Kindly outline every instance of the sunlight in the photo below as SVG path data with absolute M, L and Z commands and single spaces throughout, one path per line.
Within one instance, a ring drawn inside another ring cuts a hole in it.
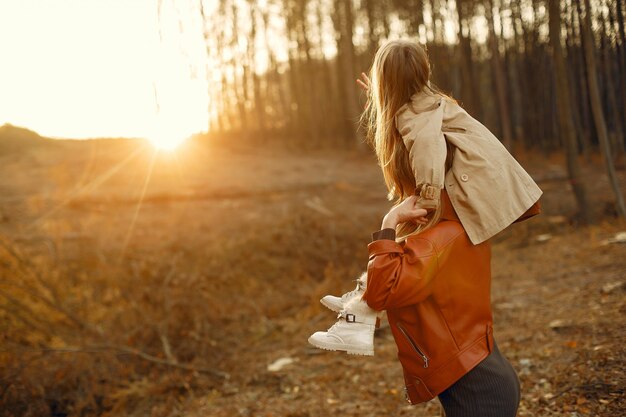
M 150 182 L 153 172 L 156 160 L 156 152 L 153 152 L 151 158 L 142 189 L 140 197 L 138 201 L 130 224 L 125 237 L 124 241 L 122 245 L 120 257 L 120 262 L 124 258 L 127 247 L 133 234 L 134 230 L 138 217 L 140 211 L 147 191 L 148 185 Z
M 178 148 L 181 144 L 187 140 L 188 136 L 181 132 L 175 132 L 175 129 L 172 129 L 159 132 L 153 135 L 148 138 L 149 142 L 158 150 L 173 151 Z
M 208 89 L 205 72 L 203 38 L 191 30 L 180 35 L 179 20 L 195 17 L 192 8 L 182 8 L 172 11 L 170 6 L 164 10 L 164 18 L 159 22 L 157 14 L 157 2 L 146 0 L 127 2 L 120 0 L 105 2 L 99 0 L 40 2 L 36 0 L 26 0 L 15 2 L 0 2 L 0 39 L 13 39 L 13 42 L 0 42 L 0 54 L 3 58 L 0 81 L 0 125 L 7 123 L 27 127 L 44 136 L 64 138 L 125 137 L 149 138 L 160 149 L 173 149 L 191 133 L 203 130 L 208 126 Z M 162 117 L 187 128 L 172 132 L 170 128 L 154 134 L 155 120 Z M 110 31 L 110 22 L 115 22 L 116 30 Z M 159 28 L 164 33 L 160 40 Z M 156 97 L 159 109 L 155 110 Z
M 78 197 L 96 189 L 112 177 L 141 152 L 141 148 L 138 147 L 123 160 L 114 165 L 108 170 L 101 174 L 90 182 L 72 192 L 56 206 L 52 208 L 42 215 L 36 218 L 27 228 L 32 228 L 40 224 L 40 223 L 68 205 L 73 200 Z

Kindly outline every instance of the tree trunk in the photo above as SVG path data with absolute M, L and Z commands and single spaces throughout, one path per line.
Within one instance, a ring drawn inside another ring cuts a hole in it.
M 381 19 L 383 24 L 383 28 L 384 36 L 387 40 L 389 37 L 390 33 L 389 14 L 389 6 L 388 1 L 390 0 L 378 0 L 379 5 L 380 3 L 381 11 Z
M 527 126 L 529 95 L 526 86 L 528 82 L 528 77 L 525 70 L 525 61 L 528 55 L 526 50 L 524 29 L 519 2 L 513 1 L 510 3 L 515 49 L 515 64 L 511 71 L 515 74 L 516 86 L 513 92 L 514 102 L 516 107 L 515 112 L 519 125 L 518 139 L 525 148 L 529 145 L 530 131 Z
M 461 73 L 462 82 L 461 83 L 461 99 L 467 111 L 476 117 L 480 117 L 482 110 L 480 104 L 480 97 L 479 90 L 476 88 L 478 84 L 474 72 L 474 66 L 472 60 L 472 54 L 470 36 L 470 31 L 468 13 L 469 4 L 468 0 L 457 0 L 457 11 L 459 23 L 459 50 Z
M 511 150 L 512 144 L 512 131 L 509 104 L 507 96 L 505 73 L 501 62 L 497 36 L 495 31 L 493 6 L 493 0 L 489 0 L 486 8 L 487 18 L 489 26 L 489 43 L 491 54 L 492 69 L 494 76 L 495 87 L 501 126 L 502 130 L 502 136 L 503 142 L 507 149 Z
M 621 77 L 619 77 L 622 103 L 622 117 L 626 117 L 626 76 L 623 75 L 626 74 L 626 31 L 624 21 L 626 19 L 625 12 L 622 8 L 622 0 L 616 0 L 616 17 L 620 42 L 620 47 L 618 48 L 619 54 L 619 66 Z M 626 132 L 626 120 L 624 120 L 625 126 L 625 134 Z
M 311 46 L 309 41 L 306 11 L 308 0 L 299 0 L 297 4 L 297 15 L 298 43 L 301 53 L 298 54 L 299 59 L 302 60 L 302 52 L 304 53 L 305 59 L 301 76 L 301 89 L 304 93 L 305 97 L 303 101 L 303 111 L 307 113 L 309 135 L 308 145 L 320 143 L 320 122 L 318 119 L 319 114 L 315 104 L 315 94 L 314 90 L 318 84 L 316 81 L 316 74 L 314 70 L 314 62 L 311 55 Z
M 579 164 L 576 139 L 570 103 L 568 80 L 561 44 L 560 36 L 561 28 L 559 3 L 552 0 L 549 4 L 549 30 L 555 71 L 557 100 L 557 109 L 560 132 L 565 143 L 568 169 L 570 180 L 577 203 L 581 220 L 586 224 L 590 223 L 591 218 L 588 205 L 586 188 L 583 182 Z
M 618 181 L 613 163 L 606 124 L 603 112 L 597 77 L 595 57 L 595 48 L 592 31 L 591 20 L 591 9 L 589 0 L 584 0 L 585 10 L 584 20 L 581 23 L 583 46 L 584 46 L 589 89 L 592 110 L 598 136 L 603 152 L 609 180 L 616 198 L 617 209 L 620 216 L 626 218 L 626 207 L 622 193 Z
M 617 44 L 615 50 L 615 54 L 612 53 L 610 34 L 610 27 L 614 28 L 615 24 L 613 14 L 610 5 L 606 4 L 608 12 L 608 20 L 603 18 L 602 31 L 602 67 L 603 65 L 606 81 L 606 92 L 608 96 L 609 112 L 613 126 L 613 142 L 614 158 L 615 164 L 619 166 L 619 162 L 624 156 L 625 152 L 624 145 L 624 126 L 622 126 L 624 115 L 620 117 L 620 113 L 617 93 L 620 83 L 619 78 L 617 81 L 617 87 L 614 78 L 614 67 L 619 61 L 619 56 Z
M 242 137 L 247 139 L 249 132 L 249 124 L 246 103 L 248 96 L 247 79 L 249 64 L 245 56 L 238 56 L 239 50 L 239 27 L 238 8 L 234 1 L 231 5 L 233 32 L 230 44 L 230 47 L 233 52 L 232 56 L 233 82 L 234 100 L 238 110 L 239 128 Z M 235 63 L 235 57 L 239 57 L 243 62 Z M 242 75 L 237 74 L 237 68 L 242 68 Z
M 587 161 L 591 162 L 591 147 L 592 149 L 591 133 L 593 130 L 593 122 L 590 117 L 591 112 L 589 107 L 590 103 L 589 94 L 589 89 L 587 86 L 588 75 L 587 77 L 587 68 L 585 62 L 585 52 L 582 46 L 582 11 L 580 5 L 580 1 L 576 1 L 576 7 L 572 7 L 572 21 L 576 20 L 578 26 L 579 36 L 581 40 L 581 47 L 577 49 L 575 66 L 580 69 L 580 77 L 578 78 L 580 95 L 581 96 L 580 105 L 581 108 L 580 113 L 582 142 L 585 155 Z
M 513 27 L 514 35 L 512 42 L 512 47 L 505 48 L 505 67 L 507 70 L 511 94 L 511 114 L 513 127 L 514 139 L 517 144 L 524 144 L 525 140 L 524 136 L 523 119 L 520 115 L 522 111 L 521 96 L 518 68 L 519 68 L 518 61 L 521 52 L 518 45 L 518 36 L 513 14 L 511 2 L 509 2 L 511 13 L 511 27 Z M 503 23 L 502 29 L 503 31 L 505 26 Z M 504 40 L 504 34 L 500 35 Z M 501 15 L 503 14 L 501 9 Z
M 339 114 L 336 107 L 338 104 L 337 93 L 337 89 L 333 87 L 331 72 L 329 61 L 325 56 L 323 49 L 323 40 L 322 36 L 323 30 L 323 20 L 324 14 L 322 10 L 322 4 L 318 3 L 316 8 L 319 39 L 318 51 L 322 57 L 318 77 L 322 85 L 327 86 L 325 89 L 318 88 L 316 90 L 319 97 L 319 104 L 318 109 L 320 113 L 320 118 L 324 121 L 322 124 L 322 135 L 326 141 L 334 134 L 336 135 L 338 131 L 337 114 Z
M 261 81 L 255 65 L 255 50 L 254 46 L 256 42 L 257 32 L 257 24 L 260 22 L 257 18 L 258 10 L 254 5 L 251 0 L 249 0 L 249 6 L 251 26 L 251 31 L 247 49 L 248 59 L 251 64 L 251 71 L 253 90 L 254 109 L 256 116 L 256 136 L 255 140 L 260 143 L 265 143 L 267 135 L 266 132 L 265 107 L 265 102 L 261 94 Z
M 375 0 L 364 0 L 363 2 L 367 18 L 368 26 L 368 30 L 367 59 L 371 61 L 373 59 L 378 46 L 379 39 L 376 33 L 377 20 L 375 8 Z
M 337 47 L 337 76 L 344 107 L 342 110 L 343 114 L 344 128 L 344 137 L 348 146 L 353 145 L 355 138 L 362 138 L 357 128 L 357 122 L 360 111 L 357 98 L 358 91 L 358 87 L 356 83 L 357 74 L 355 66 L 355 53 L 352 39 L 353 33 L 354 19 L 351 0 L 335 0 L 335 12 L 333 19 L 337 35 L 336 39 Z M 363 141 L 359 140 L 360 145 L 364 145 Z
M 580 68 L 582 64 L 578 64 L 579 49 L 576 33 L 574 29 L 575 18 L 574 13 L 574 7 L 565 5 L 566 9 L 564 15 L 569 17 L 569 19 L 565 19 L 565 23 L 567 31 L 565 37 L 566 53 L 562 53 L 569 80 L 569 95 L 571 99 L 571 103 L 572 119 L 577 137 L 577 148 L 583 155 L 586 160 L 589 161 L 589 150 L 587 144 L 583 138 L 583 129 L 580 116 L 581 112 L 582 93 L 585 93 L 577 85 L 582 77 Z M 568 11 L 567 7 L 571 8 Z

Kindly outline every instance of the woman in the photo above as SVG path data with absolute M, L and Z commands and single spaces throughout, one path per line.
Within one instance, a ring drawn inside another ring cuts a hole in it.
M 396 205 L 384 216 L 380 231 L 374 233 L 368 248 L 367 286 L 362 299 L 374 310 L 386 310 L 404 373 L 407 398 L 413 405 L 438 396 L 448 417 L 463 416 L 515 416 L 520 398 L 519 381 L 513 368 L 500 352 L 493 338 L 493 322 L 490 301 L 490 237 L 514 222 L 539 213 L 538 200 L 541 190 L 488 129 L 470 116 L 452 99 L 439 91 L 430 83 L 430 67 L 425 50 L 415 43 L 407 41 L 391 41 L 382 46 L 377 53 L 372 68 L 372 82 L 365 76 L 361 82 L 368 89 L 369 101 L 364 115 L 390 194 L 397 198 Z M 429 216 L 424 208 L 434 208 Z M 403 236 L 396 241 L 396 230 Z
M 415 42 L 398 40 L 387 42 L 377 51 L 369 78 L 363 74 L 359 82 L 369 95 L 362 119 L 366 123 L 391 199 L 396 198 L 395 205 L 384 217 L 379 231 L 375 232 L 368 246 L 369 256 L 366 285 L 342 306 L 343 321 L 326 332 L 316 332 L 309 341 L 321 348 L 357 352 L 373 334 L 372 321 L 377 311 L 386 310 L 404 373 L 407 398 L 413 405 L 438 396 L 448 417 L 464 416 L 499 417 L 515 416 L 520 397 L 519 381 L 513 368 L 500 352 L 494 340 L 492 313 L 490 303 L 490 238 L 513 223 L 538 214 L 541 191 L 531 178 L 490 131 L 430 82 L 430 66 L 426 51 Z M 367 332 L 367 338 L 355 338 L 352 333 Z M 364 329 L 350 333 L 357 325 Z M 365 303 L 371 309 L 371 313 L 362 307 Z

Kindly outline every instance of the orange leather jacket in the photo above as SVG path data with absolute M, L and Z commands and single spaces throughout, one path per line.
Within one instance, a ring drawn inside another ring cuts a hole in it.
M 442 220 L 432 228 L 398 243 L 392 238 L 377 239 L 368 244 L 369 255 L 367 287 L 363 298 L 372 309 L 387 310 L 387 316 L 398 350 L 398 357 L 403 368 L 407 398 L 410 403 L 415 404 L 430 400 L 450 386 L 485 358 L 493 348 L 492 313 L 490 302 L 490 259 L 491 249 L 489 240 L 473 245 L 454 210 L 446 191 L 442 190 Z M 536 202 L 518 221 L 539 213 L 539 206 Z

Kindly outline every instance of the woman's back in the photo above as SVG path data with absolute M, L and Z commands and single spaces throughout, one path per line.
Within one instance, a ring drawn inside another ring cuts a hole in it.
M 363 298 L 374 310 L 386 309 L 389 323 L 399 350 L 399 358 L 404 369 L 409 397 L 415 403 L 428 400 L 443 391 L 490 354 L 493 347 L 492 324 L 492 313 L 490 303 L 490 241 L 473 246 L 459 220 L 444 190 L 442 194 L 442 214 L 440 222 L 420 234 L 411 236 L 399 243 L 391 240 L 377 240 L 369 244 L 370 260 L 368 267 L 368 285 Z

